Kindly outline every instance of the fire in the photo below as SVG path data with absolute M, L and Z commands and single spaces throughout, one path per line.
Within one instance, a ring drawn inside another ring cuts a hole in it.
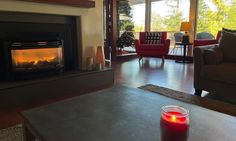
M 24 65 L 37 65 L 41 63 L 48 63 L 58 61 L 58 59 L 62 58 L 62 49 L 60 48 L 41 48 L 39 49 L 31 49 L 17 50 L 13 50 L 11 51 L 12 57 L 12 64 L 13 66 Z
M 171 118 L 171 119 L 174 123 L 176 120 L 176 116 L 174 114 Z

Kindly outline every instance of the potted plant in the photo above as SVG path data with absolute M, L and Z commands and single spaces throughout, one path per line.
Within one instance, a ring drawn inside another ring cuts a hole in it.
M 117 46 L 121 51 L 124 47 L 128 47 L 133 45 L 134 43 L 135 38 L 134 37 L 133 31 L 134 25 L 130 24 L 126 26 L 125 29 L 125 30 L 118 39 L 117 42 Z

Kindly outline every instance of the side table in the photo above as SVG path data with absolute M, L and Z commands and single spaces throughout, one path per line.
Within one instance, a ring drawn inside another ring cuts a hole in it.
M 186 50 L 187 46 L 193 45 L 191 44 L 193 43 L 188 43 L 176 42 L 176 45 L 183 45 L 184 48 L 183 53 L 183 58 L 180 60 L 176 60 L 177 63 L 191 63 L 194 61 L 188 60 L 186 58 Z

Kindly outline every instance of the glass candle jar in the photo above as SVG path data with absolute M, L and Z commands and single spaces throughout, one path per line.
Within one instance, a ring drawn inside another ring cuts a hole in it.
M 164 141 L 187 141 L 189 128 L 189 111 L 184 108 L 179 106 L 170 105 L 168 106 L 163 106 L 161 109 L 161 117 L 160 121 L 161 133 L 161 140 Z

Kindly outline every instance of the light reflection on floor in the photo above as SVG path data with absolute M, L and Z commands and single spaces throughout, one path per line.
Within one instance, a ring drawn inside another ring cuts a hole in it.
M 134 87 L 138 87 L 142 85 L 148 84 L 152 84 L 157 85 L 184 92 L 192 94 L 194 93 L 193 82 L 193 64 L 187 64 L 175 63 L 175 61 L 166 59 L 164 63 L 161 62 L 163 61 L 159 58 L 144 58 L 142 62 L 140 63 L 139 63 L 137 58 L 135 58 L 135 59 L 118 62 L 113 63 L 112 66 L 115 70 L 115 84 L 128 85 L 126 86 Z

